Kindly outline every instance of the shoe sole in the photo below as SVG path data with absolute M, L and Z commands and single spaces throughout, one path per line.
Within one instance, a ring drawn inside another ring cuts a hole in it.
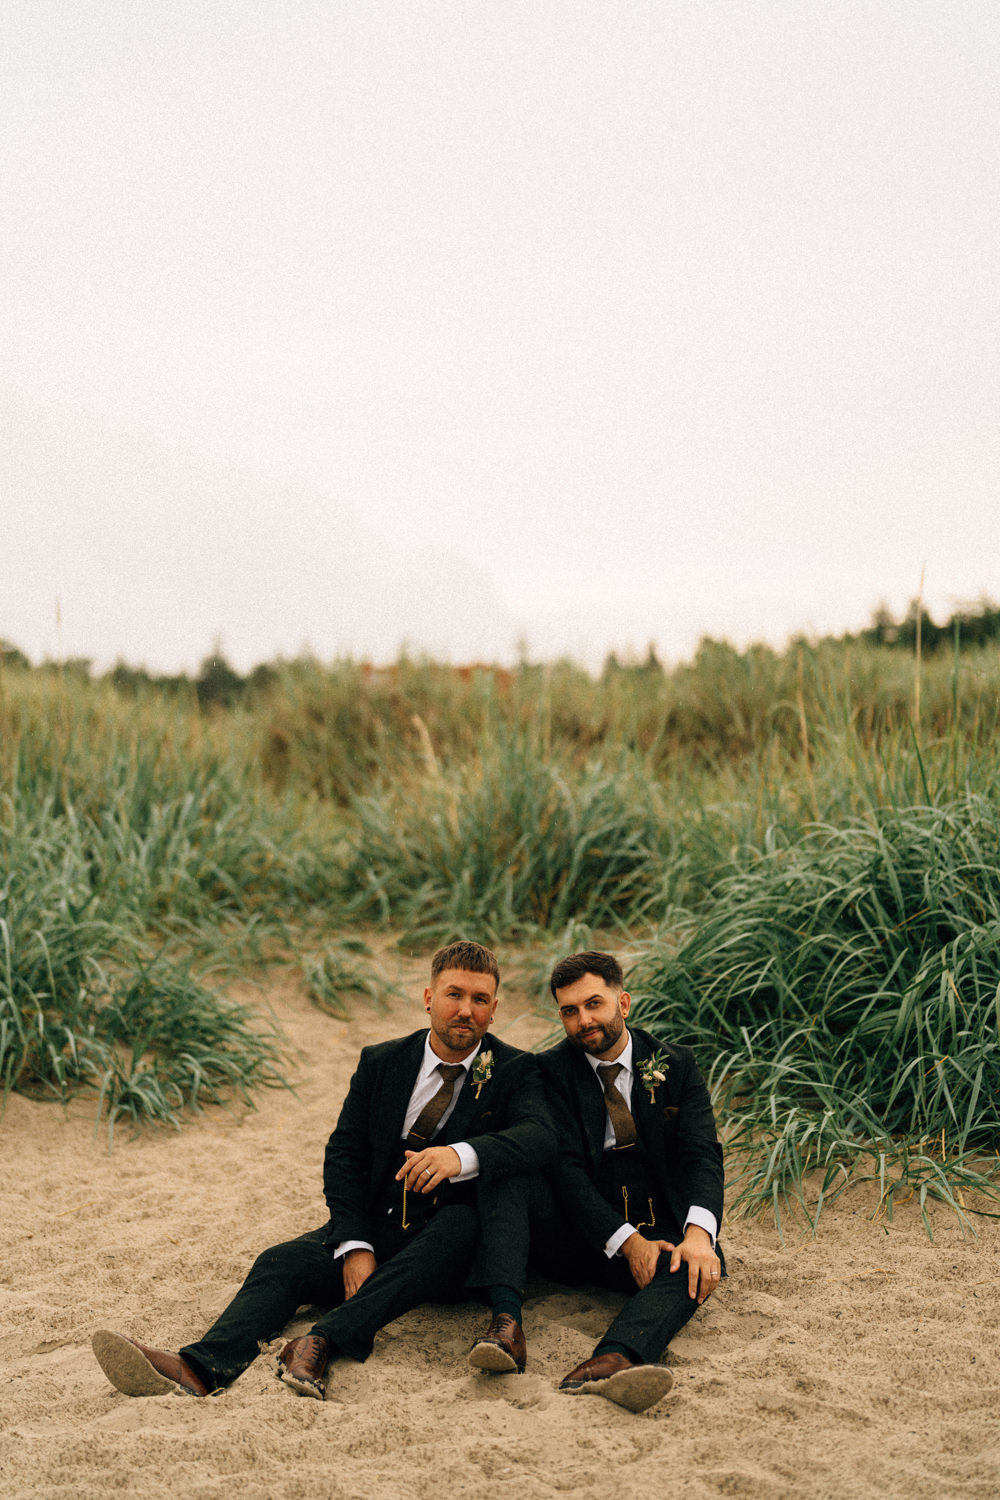
M 560 1391 L 569 1394 L 593 1394 L 602 1396 L 635 1413 L 643 1412 L 664 1396 L 672 1388 L 673 1380 L 671 1372 L 666 1367 L 654 1365 L 643 1365 L 618 1371 L 606 1379 L 582 1381 L 570 1385 L 564 1384 L 559 1387 Z
M 511 1354 L 500 1345 L 484 1339 L 474 1345 L 468 1356 L 468 1362 L 473 1368 L 494 1373 L 524 1373 Z
M 285 1369 L 279 1369 L 279 1379 L 287 1386 L 300 1395 L 310 1397 L 321 1400 L 325 1400 L 325 1386 L 309 1380 L 289 1374 Z
M 160 1374 L 136 1345 L 123 1335 L 103 1330 L 95 1333 L 92 1338 L 92 1348 L 98 1362 L 111 1384 L 123 1394 L 136 1397 L 161 1395 L 173 1392 L 185 1393 L 179 1384 Z

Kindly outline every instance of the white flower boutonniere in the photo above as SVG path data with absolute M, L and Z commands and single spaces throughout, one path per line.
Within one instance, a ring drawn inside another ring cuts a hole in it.
M 662 1050 L 639 1063 L 638 1070 L 643 1087 L 648 1091 L 651 1102 L 655 1102 L 655 1092 L 657 1087 L 665 1082 L 666 1074 L 669 1068 L 669 1064 Z
M 473 1064 L 471 1071 L 471 1079 L 476 1088 L 475 1097 L 478 1101 L 483 1086 L 492 1077 L 492 1055 L 491 1051 L 480 1052 Z

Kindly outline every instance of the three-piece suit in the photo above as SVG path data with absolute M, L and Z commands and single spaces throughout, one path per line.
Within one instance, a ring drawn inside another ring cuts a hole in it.
M 339 1351 L 361 1361 L 369 1355 L 377 1330 L 422 1302 L 452 1300 L 464 1287 L 477 1247 L 483 1282 L 508 1284 L 518 1269 L 506 1259 L 502 1222 L 495 1217 L 493 1183 L 534 1170 L 553 1155 L 554 1136 L 536 1058 L 491 1036 L 484 1038 L 481 1053 L 491 1053 L 488 1079 L 479 1084 L 474 1075 L 464 1078 L 453 1110 L 432 1145 L 468 1142 L 479 1159 L 479 1177 L 466 1183 L 443 1182 L 432 1196 L 405 1191 L 394 1175 L 403 1166 L 404 1117 L 424 1055 L 427 1030 L 422 1029 L 406 1037 L 364 1048 L 324 1156 L 324 1191 L 330 1218 L 326 1226 L 262 1252 L 235 1298 L 204 1337 L 180 1351 L 183 1358 L 206 1373 L 209 1384 L 226 1385 L 257 1357 L 260 1343 L 281 1330 L 301 1305 L 312 1304 L 329 1309 L 318 1318 L 310 1332 L 324 1334 Z M 342 1263 L 333 1256 L 337 1246 L 350 1240 L 371 1244 L 378 1267 L 351 1298 L 344 1300 Z
M 628 1294 L 629 1300 L 604 1337 L 627 1348 L 646 1362 L 657 1362 L 669 1341 L 697 1308 L 689 1294 L 687 1266 L 669 1273 L 670 1255 L 661 1255 L 655 1276 L 646 1288 L 638 1290 L 623 1256 L 607 1257 L 603 1246 L 628 1222 L 646 1238 L 680 1243 L 689 1209 L 695 1205 L 708 1210 L 720 1224 L 723 1210 L 723 1162 L 709 1093 L 689 1047 L 665 1043 L 641 1028 L 629 1027 L 633 1045 L 632 1113 L 638 1138 L 634 1146 L 604 1150 L 608 1118 L 602 1087 L 584 1050 L 566 1040 L 539 1057 L 558 1142 L 557 1161 L 548 1176 L 552 1199 L 533 1224 L 533 1258 L 538 1268 L 563 1281 L 593 1282 Z M 651 1089 L 643 1082 L 642 1067 L 656 1057 L 664 1079 Z

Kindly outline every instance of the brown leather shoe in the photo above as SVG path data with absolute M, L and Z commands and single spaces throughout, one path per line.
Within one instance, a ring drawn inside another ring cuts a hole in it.
M 149 1396 L 165 1394 L 172 1391 L 205 1398 L 210 1392 L 201 1379 L 179 1354 L 147 1347 L 123 1335 L 101 1329 L 92 1338 L 93 1351 L 107 1378 L 121 1392 L 130 1396 Z
M 326 1386 L 325 1373 L 331 1352 L 330 1341 L 324 1335 L 306 1335 L 289 1341 L 278 1356 L 278 1368 L 279 1378 L 299 1394 L 324 1400 Z
M 634 1412 L 644 1411 L 668 1392 L 672 1385 L 672 1373 L 662 1365 L 634 1363 L 621 1353 L 611 1352 L 593 1357 L 580 1365 L 564 1378 L 557 1389 L 572 1394 L 591 1393 L 601 1395 Z
M 520 1324 L 509 1314 L 498 1314 L 493 1319 L 486 1333 L 475 1342 L 468 1356 L 468 1361 L 474 1368 L 494 1372 L 524 1372 L 526 1363 L 526 1341 Z

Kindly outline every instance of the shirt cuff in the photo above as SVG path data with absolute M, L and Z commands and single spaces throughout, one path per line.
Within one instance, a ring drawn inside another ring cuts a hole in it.
M 626 1223 L 605 1242 L 604 1251 L 608 1258 L 613 1258 L 619 1251 L 621 1247 L 636 1231 L 631 1224 Z
M 366 1242 L 354 1240 L 355 1241 L 344 1241 L 337 1245 L 334 1252 L 334 1259 L 340 1259 L 350 1251 L 357 1249 L 364 1249 L 374 1254 L 374 1250 L 372 1245 Z
M 480 1167 L 478 1156 L 474 1148 L 466 1142 L 451 1143 L 451 1147 L 458 1154 L 461 1165 L 461 1172 L 449 1180 L 454 1183 L 461 1183 L 475 1179 L 479 1175 Z
M 718 1223 L 714 1214 L 709 1210 L 693 1205 L 689 1210 L 684 1226 L 685 1233 L 689 1224 L 693 1224 L 704 1229 L 711 1237 L 713 1251 L 715 1249 L 717 1236 Z

